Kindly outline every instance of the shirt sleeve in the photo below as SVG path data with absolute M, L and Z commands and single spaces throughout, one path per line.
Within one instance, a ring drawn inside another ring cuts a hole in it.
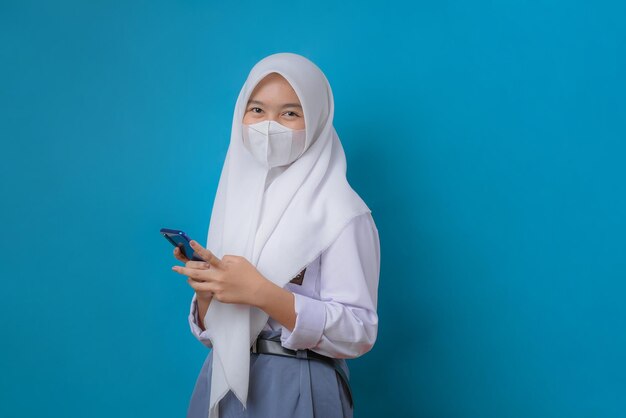
M 192 334 L 202 343 L 208 348 L 213 348 L 212 343 L 208 335 L 208 331 L 206 330 L 202 331 L 199 325 L 198 311 L 197 300 L 197 296 L 195 292 L 194 293 L 192 299 L 190 308 L 190 312 L 188 318 Z
M 347 225 L 336 240 L 321 254 L 320 277 L 320 300 L 294 292 L 295 300 L 296 322 L 293 331 L 283 328 L 280 341 L 284 347 L 296 350 L 301 349 L 310 349 L 321 354 L 336 358 L 355 358 L 371 350 L 376 340 L 378 327 L 377 297 L 380 269 L 380 245 L 378 231 L 369 212 L 355 218 Z

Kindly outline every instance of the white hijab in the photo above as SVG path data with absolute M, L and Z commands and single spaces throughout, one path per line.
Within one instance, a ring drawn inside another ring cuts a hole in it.
M 218 186 L 212 211 L 206 247 L 220 258 L 229 254 L 243 256 L 254 265 L 263 276 L 283 288 L 291 279 L 329 247 L 342 230 L 353 218 L 370 210 L 346 180 L 346 160 L 342 145 L 333 126 L 334 102 L 330 84 L 321 70 L 307 58 L 293 53 L 277 53 L 262 59 L 251 70 L 240 92 L 235 107 L 230 142 Z M 250 153 L 243 144 L 242 123 L 247 103 L 254 88 L 265 76 L 274 72 L 279 73 L 291 84 L 301 102 L 305 119 L 306 139 L 305 152 L 289 166 L 274 168 L 270 174 Z M 209 414 L 209 418 L 219 417 L 218 403 L 231 389 L 245 408 L 248 396 L 250 347 L 268 320 L 268 315 L 260 309 L 247 305 L 222 303 L 213 298 L 203 321 L 213 344 L 213 360 Z

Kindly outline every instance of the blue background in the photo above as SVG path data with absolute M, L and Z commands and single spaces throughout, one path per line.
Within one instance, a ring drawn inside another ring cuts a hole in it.
M 206 350 L 190 333 L 186 319 L 192 290 L 181 276 L 171 271 L 171 247 L 157 232 L 163 226 L 182 229 L 205 241 L 213 199 L 228 142 L 235 100 L 251 66 L 268 54 L 286 51 L 303 54 L 318 64 L 332 83 L 336 106 L 335 125 L 347 153 L 349 181 L 369 205 L 380 232 L 382 251 L 378 340 L 372 352 L 350 362 L 358 417 L 396 416 L 470 418 L 525 417 L 626 417 L 626 244 L 626 27 L 624 2 L 541 1 L 317 2 L 120 1 L 94 2 L 0 2 L 0 92 L 2 220 L 0 316 L 0 417 L 183 417 Z

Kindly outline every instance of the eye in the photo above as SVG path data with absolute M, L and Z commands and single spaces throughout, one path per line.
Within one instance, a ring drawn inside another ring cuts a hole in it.
M 300 116 L 296 113 L 292 111 L 289 111 L 285 112 L 285 115 L 289 117 L 298 117 Z
M 250 108 L 250 112 L 251 111 L 254 113 L 258 113 L 262 112 L 262 109 L 261 109 L 257 107 L 254 107 Z M 259 112 L 254 111 L 256 110 L 259 110 Z

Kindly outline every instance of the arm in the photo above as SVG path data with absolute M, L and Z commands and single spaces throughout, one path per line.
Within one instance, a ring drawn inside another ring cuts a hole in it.
M 203 319 L 206 315 L 210 301 L 211 300 L 207 301 L 202 299 L 198 299 L 196 293 L 196 299 L 198 311 L 198 324 L 201 330 L 204 331 L 206 329 L 203 323 Z
M 294 349 L 309 349 L 328 356 L 338 358 L 355 358 L 371 350 L 376 340 L 378 327 L 377 296 L 380 268 L 380 248 L 378 231 L 369 213 L 357 217 L 344 229 L 336 240 L 321 256 L 320 277 L 320 300 L 300 294 L 294 294 L 294 308 L 296 312 L 296 325 L 291 331 L 283 329 L 281 340 L 283 347 Z
M 210 302 L 207 302 L 203 312 L 201 312 L 201 306 L 204 304 L 198 300 L 196 292 L 194 292 L 191 303 L 189 316 L 188 317 L 188 321 L 193 335 L 202 343 L 208 348 L 212 348 L 213 346 L 209 336 L 200 318 L 204 318 L 207 309 Z
M 196 241 L 192 240 L 189 244 L 206 260 L 211 260 L 212 269 L 174 266 L 171 268 L 179 273 L 189 276 L 187 281 L 195 291 L 193 299 L 197 304 L 192 303 L 192 309 L 199 311 L 200 319 L 205 317 L 211 300 L 215 296 L 220 302 L 229 303 L 243 303 L 262 309 L 271 317 L 291 331 L 295 324 L 294 296 L 291 292 L 279 287 L 261 275 L 257 269 L 245 257 L 234 255 L 226 255 L 220 260 L 209 251 L 199 245 Z M 195 327 L 201 331 L 206 331 L 204 324 L 197 317 L 192 323 L 192 331 Z
M 287 290 L 278 286 L 268 280 L 264 282 L 259 291 L 256 306 L 264 311 L 271 317 L 285 327 L 290 331 L 294 329 L 296 321 L 296 312 L 294 306 L 294 294 Z
M 294 298 L 294 294 L 277 286 L 268 280 L 259 291 L 259 303 L 254 305 L 264 310 L 273 318 L 284 326 L 288 326 L 290 330 L 294 328 L 295 321 Z M 212 345 L 205 327 L 203 321 L 209 306 L 210 302 L 197 298 L 197 293 L 194 292 L 191 304 L 189 318 L 189 322 L 191 330 L 195 337 L 211 349 Z

